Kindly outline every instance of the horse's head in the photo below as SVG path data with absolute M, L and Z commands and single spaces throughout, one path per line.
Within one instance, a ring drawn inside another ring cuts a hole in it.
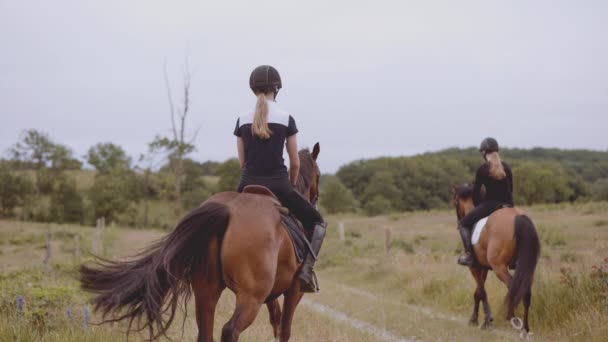
M 316 161 L 320 151 L 319 143 L 315 143 L 312 153 L 307 149 L 303 149 L 299 151 L 300 166 L 299 177 L 296 188 L 299 192 L 314 205 L 317 203 L 319 195 L 319 185 L 320 171 Z
M 452 188 L 452 200 L 455 207 L 458 220 L 460 220 L 470 211 L 474 208 L 473 198 L 473 185 L 468 183 L 464 183 L 460 185 L 454 185 Z

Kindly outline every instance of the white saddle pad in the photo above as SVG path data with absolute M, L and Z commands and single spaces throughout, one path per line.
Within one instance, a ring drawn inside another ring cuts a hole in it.
M 475 245 L 479 240 L 480 236 L 482 232 L 485 227 L 488 217 L 485 217 L 478 221 L 475 226 L 473 232 L 471 240 L 472 244 Z

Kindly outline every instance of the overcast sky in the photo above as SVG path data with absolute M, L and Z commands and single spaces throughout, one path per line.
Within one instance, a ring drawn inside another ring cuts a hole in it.
M 177 100 L 183 64 L 187 57 L 195 71 L 191 91 L 191 115 L 187 126 L 191 132 L 200 127 L 194 160 L 223 160 L 236 155 L 236 142 L 232 134 L 238 113 L 250 109 L 256 100 L 248 87 L 249 72 L 259 64 L 273 64 L 282 75 L 284 86 L 277 99 L 281 106 L 292 113 L 298 125 L 300 146 L 321 142 L 321 170 L 333 173 L 339 166 L 356 159 L 384 156 L 410 155 L 449 147 L 477 145 L 485 136 L 495 136 L 502 145 L 514 147 L 546 147 L 608 149 L 608 1 L 376 1 L 293 1 L 244 1 L 0 0 L 0 149 L 3 153 L 17 140 L 22 129 L 34 128 L 49 133 L 56 141 L 68 145 L 81 157 L 92 144 L 109 141 L 123 146 L 131 156 L 138 156 L 157 133 L 167 133 L 170 125 L 163 73 L 165 59 Z

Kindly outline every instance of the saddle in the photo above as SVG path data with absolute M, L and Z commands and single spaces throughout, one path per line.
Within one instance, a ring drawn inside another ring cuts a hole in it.
M 302 262 L 302 261 L 310 249 L 310 245 L 303 227 L 299 221 L 287 208 L 283 207 L 279 200 L 273 192 L 265 186 L 255 185 L 249 185 L 244 188 L 242 192 L 257 195 L 266 196 L 270 198 L 276 206 L 281 216 L 283 226 L 286 230 L 292 242 L 298 262 Z

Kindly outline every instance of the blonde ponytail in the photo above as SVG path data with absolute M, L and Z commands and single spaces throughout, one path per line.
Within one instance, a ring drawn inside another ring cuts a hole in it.
M 503 166 L 501 159 L 498 153 L 499 152 L 491 152 L 486 155 L 486 159 L 487 159 L 490 165 L 489 175 L 498 180 L 505 178 L 506 177 L 506 173 Z
M 264 140 L 269 139 L 272 132 L 268 126 L 268 114 L 269 110 L 265 94 L 261 92 L 257 96 L 257 100 L 255 113 L 252 125 L 252 134 L 256 137 Z

